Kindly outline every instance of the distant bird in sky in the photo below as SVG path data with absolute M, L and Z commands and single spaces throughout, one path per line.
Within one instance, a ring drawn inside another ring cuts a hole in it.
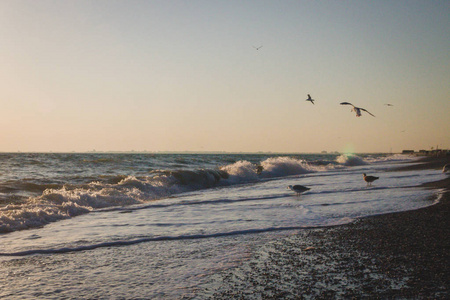
M 307 100 L 306 98 L 306 101 L 310 101 L 313 105 L 315 100 L 311 98 L 310 94 L 307 94 L 308 98 Z
M 352 104 L 348 102 L 341 102 L 340 105 L 351 105 L 353 107 L 351 111 L 354 111 L 356 113 L 356 117 L 360 117 L 361 115 L 361 111 L 365 111 L 366 112 L 374 117 L 375 117 L 375 116 L 365 109 L 358 107 L 357 107 Z
M 384 105 L 389 106 L 390 106 L 390 107 L 395 105 L 391 104 L 388 103 Z
M 258 50 L 264 46 L 262 45 L 258 47 L 254 46 L 253 47 L 257 50 Z
M 310 188 L 300 185 L 293 185 L 295 186 L 289 185 L 288 188 L 289 189 L 297 193 L 297 195 L 301 195 L 300 194 L 309 190 L 310 190 Z
M 378 179 L 379 179 L 379 177 L 371 176 L 367 176 L 365 172 L 363 175 L 364 181 L 368 182 L 367 183 L 367 187 L 368 186 L 370 185 L 371 187 L 372 182 Z

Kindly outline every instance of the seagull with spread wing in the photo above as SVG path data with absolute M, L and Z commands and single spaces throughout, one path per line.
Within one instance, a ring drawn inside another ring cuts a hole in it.
M 307 94 L 308 98 L 307 100 L 306 98 L 306 101 L 310 101 L 313 105 L 315 100 L 311 98 L 310 94 Z
M 341 102 L 340 105 L 351 105 L 353 107 L 351 111 L 354 111 L 356 113 L 356 117 L 360 117 L 361 115 L 361 111 L 367 112 L 369 114 L 374 117 L 375 117 L 374 115 L 365 109 L 363 108 L 357 107 L 352 104 L 348 102 Z

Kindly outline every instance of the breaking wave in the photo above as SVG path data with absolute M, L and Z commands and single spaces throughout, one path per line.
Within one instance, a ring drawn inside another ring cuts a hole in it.
M 262 175 L 265 177 L 281 177 L 286 176 L 299 175 L 314 172 L 318 170 L 313 168 L 310 164 L 303 160 L 299 160 L 291 157 L 278 157 L 276 158 L 269 158 L 262 162 L 261 165 L 263 168 Z
M 212 169 L 186 170 L 151 170 L 145 176 L 105 175 L 94 177 L 85 177 L 90 182 L 69 184 L 53 183 L 47 183 L 40 185 L 23 181 L 0 186 L 3 192 L 18 188 L 28 190 L 36 195 L 8 205 L 0 207 L 0 233 L 2 233 L 43 226 L 49 223 L 87 213 L 98 209 L 134 205 L 166 198 L 182 193 L 221 186 L 227 186 L 289 176 L 299 175 L 335 169 L 344 166 L 356 166 L 369 164 L 363 159 L 355 155 L 341 155 L 334 161 L 309 162 L 292 157 L 270 157 L 258 163 L 243 160 Z
M 359 166 L 366 165 L 370 164 L 360 157 L 355 155 L 348 155 L 344 154 L 337 157 L 336 161 L 340 164 L 344 165 L 345 166 Z

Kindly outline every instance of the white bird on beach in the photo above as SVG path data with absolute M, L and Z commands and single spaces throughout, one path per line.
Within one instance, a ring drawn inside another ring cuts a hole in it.
M 367 186 L 372 185 L 372 182 L 378 179 L 379 179 L 379 177 L 371 176 L 367 176 L 365 172 L 363 175 L 364 181 L 368 182 L 367 183 Z
M 288 188 L 289 189 L 297 193 L 297 195 L 301 195 L 300 194 L 309 190 L 310 190 L 310 188 L 300 185 L 293 185 L 295 186 L 289 185 Z
M 443 168 L 443 171 L 441 172 L 445 173 L 450 171 L 450 164 L 446 164 Z
M 310 101 L 313 105 L 315 100 L 311 98 L 310 94 L 307 95 L 308 97 L 309 98 L 304 101 Z
M 366 112 L 374 117 L 375 117 L 374 115 L 365 109 L 358 107 L 357 107 L 352 104 L 348 102 L 341 102 L 340 105 L 351 105 L 353 107 L 351 111 L 354 111 L 356 113 L 356 117 L 360 117 L 361 115 L 361 111 L 365 111 Z

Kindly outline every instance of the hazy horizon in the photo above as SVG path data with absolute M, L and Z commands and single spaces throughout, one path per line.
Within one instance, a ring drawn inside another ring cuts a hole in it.
M 450 75 L 450 1 L 205 1 L 58 1 L 6 0 L 0 2 L 0 73 L 2 77 L 0 92 L 0 152 L 103 152 L 147 152 L 318 153 L 322 151 L 346 153 L 385 153 L 436 148 L 449 149 Z M 376 118 L 364 113 L 358 119 L 350 106 L 339 105 L 343 100 L 370 111 Z M 310 93 L 316 104 L 305 101 Z
M 266 155 L 264 154 L 297 155 L 315 155 L 328 154 L 335 155 L 335 154 L 351 156 L 351 155 L 380 154 L 390 154 L 394 155 L 399 154 L 409 154 L 402 151 L 414 151 L 414 154 L 420 154 L 424 151 L 430 152 L 434 150 L 449 151 L 450 149 L 434 149 L 406 149 L 396 152 L 347 152 L 333 151 L 307 152 L 289 152 L 257 151 L 253 152 L 241 151 L 213 151 L 215 150 L 207 151 L 190 151 L 192 150 L 169 151 L 133 150 L 98 150 L 66 151 L 4 151 L 0 151 L 0 154 L 14 154 L 18 153 L 25 154 L 233 154 L 231 155 L 238 154 L 259 154 Z

